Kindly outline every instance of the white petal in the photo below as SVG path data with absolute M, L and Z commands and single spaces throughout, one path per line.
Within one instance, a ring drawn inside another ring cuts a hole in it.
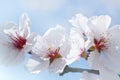
M 109 37 L 111 41 L 110 45 L 111 43 L 112 45 L 110 46 L 115 46 L 120 47 L 120 36 L 119 38 L 120 32 L 120 25 L 118 25 L 111 27 L 109 30 L 108 36 L 109 34 L 110 36 Z
M 27 40 L 28 43 L 36 42 L 37 41 L 37 37 L 39 35 L 35 33 L 31 33 Z
M 71 45 L 69 39 L 69 37 L 65 36 L 67 37 L 65 37 L 63 42 L 61 42 L 60 49 L 59 53 L 63 56 L 61 57 L 68 57 L 66 56 L 70 53 Z
M 39 58 L 35 57 L 33 57 L 29 59 L 26 64 L 25 67 L 28 71 L 32 73 L 36 73 L 36 74 L 42 71 L 43 71 L 48 68 L 49 64 L 49 60 L 43 60 Z
M 81 35 L 79 34 L 80 33 L 72 29 L 70 34 L 70 42 L 71 42 L 71 47 L 72 47 L 71 53 L 73 51 L 73 53 L 72 54 L 77 54 L 77 55 L 80 54 L 80 51 L 81 49 L 84 49 L 85 46 L 85 42 Z M 75 51 L 75 52 L 74 52 Z M 78 54 L 77 53 L 78 53 Z
M 82 31 L 80 31 L 76 28 L 72 28 L 70 32 L 70 38 L 72 41 L 77 40 L 81 40 L 81 39 L 83 36 L 84 35 L 80 32 Z
M 66 65 L 66 60 L 62 58 L 57 58 L 59 59 L 55 59 L 51 64 L 49 67 L 49 72 L 52 73 L 59 73 L 63 72 L 64 68 Z
M 0 59 L 0 64 L 7 65 L 5 66 L 10 66 L 18 64 L 24 60 L 24 53 L 16 49 L 11 46 L 7 45 L 6 47 L 5 45 L 3 46 L 0 45 L 0 52 L 1 50 Z
M 91 74 L 93 73 L 89 73 L 85 71 L 82 73 L 82 78 L 79 80 L 99 80 L 97 75 Z
M 75 61 L 80 59 L 80 55 L 84 50 L 84 40 L 81 38 L 75 40 L 71 40 L 71 48 L 70 53 L 67 57 L 67 64 L 70 64 Z
M 108 68 L 114 71 L 119 72 L 120 70 L 120 63 L 119 65 L 120 58 L 120 54 L 114 53 L 113 53 L 109 52 L 111 53 L 106 53 L 103 59 L 102 59 L 105 64 L 104 65 Z
M 36 54 L 42 57 L 43 56 L 44 58 L 44 54 L 45 56 L 48 52 L 48 48 L 49 48 L 47 43 L 45 43 L 47 42 L 43 40 L 41 36 L 38 35 L 37 38 L 37 42 L 36 42 L 34 47 L 32 49 L 32 54 Z
M 65 28 L 61 26 L 57 25 L 59 26 L 54 27 L 56 28 L 51 28 L 44 34 L 43 39 L 46 40 L 47 44 L 54 48 L 60 47 L 58 46 L 62 43 L 61 42 L 63 39 L 65 35 Z
M 9 41 L 10 40 L 6 34 L 7 34 L 8 30 L 17 30 L 17 25 L 16 24 L 12 22 L 7 22 L 9 23 L 0 24 L 0 40 Z
M 80 50 L 73 49 L 75 50 L 71 49 L 70 53 L 67 57 L 66 59 L 67 61 L 67 65 L 68 65 L 80 59 Z
M 9 58 L 8 57 L 8 61 L 7 65 L 17 65 L 24 61 L 25 56 L 24 55 L 25 53 L 18 51 L 14 53 L 13 51 L 11 55 L 13 57 Z M 9 55 L 9 57 L 10 57 L 10 56 Z
M 103 34 L 101 33 L 106 32 L 110 24 L 111 20 L 112 19 L 108 16 L 106 15 L 102 15 L 100 16 L 94 16 L 89 19 L 88 25 L 89 27 L 95 35 L 98 34 Z
M 88 63 L 90 66 L 92 68 L 96 70 L 100 70 L 98 69 L 104 66 L 100 58 L 100 54 L 96 51 L 95 51 L 91 53 L 90 54 L 88 58 Z
M 88 26 L 87 27 L 88 20 L 89 19 L 85 16 L 81 14 L 77 14 L 75 18 L 74 16 L 71 20 L 68 21 L 74 26 L 76 27 L 72 29 L 74 29 L 76 32 L 79 32 L 77 33 L 81 35 L 79 36 L 83 36 L 83 32 L 85 35 L 88 35 L 89 32 L 91 32 Z
M 29 45 L 30 45 L 34 46 L 37 41 L 37 36 L 39 35 L 35 33 L 31 33 L 29 37 L 28 38 L 26 43 Z
M 85 31 L 85 27 L 88 20 L 89 19 L 85 16 L 81 14 L 78 14 L 70 20 L 69 21 L 73 26 L 81 28 L 84 32 Z
M 18 27 L 19 26 L 15 23 L 11 21 L 12 22 L 8 22 L 0 24 L 0 31 L 2 31 L 3 33 L 4 29 L 9 29 Z
M 71 55 L 67 57 L 66 60 L 67 63 L 66 64 L 68 65 L 74 62 L 79 60 L 80 58 L 80 56 L 71 56 Z
M 22 14 L 19 25 L 21 27 L 19 27 L 23 34 L 24 39 L 25 38 L 29 36 L 30 34 L 30 22 L 29 18 L 27 14 Z
M 78 27 L 83 24 L 87 22 L 87 17 L 86 17 L 81 14 L 78 14 L 70 20 L 69 21 L 73 26 Z
M 119 76 L 118 75 L 118 74 L 111 70 L 107 68 L 101 68 L 100 71 L 100 80 L 120 80 Z

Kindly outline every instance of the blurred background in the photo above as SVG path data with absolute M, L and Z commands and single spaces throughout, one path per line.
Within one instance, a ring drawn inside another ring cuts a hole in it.
M 49 28 L 54 27 L 58 24 L 62 25 L 63 26 L 69 31 L 72 26 L 71 25 L 68 21 L 70 19 L 78 13 L 81 13 L 88 17 L 96 15 L 107 15 L 111 16 L 112 19 L 111 26 L 113 25 L 120 24 L 120 0 L 0 0 L 0 23 L 8 22 L 9 21 L 13 21 L 17 23 L 19 23 L 19 18 L 23 12 L 28 14 L 31 21 L 31 30 L 38 33 L 38 34 L 43 35 Z M 60 76 L 57 74 L 51 74 L 47 72 L 47 70 L 44 72 L 39 73 L 41 74 L 32 74 L 26 71 L 24 67 L 25 62 L 30 56 L 29 54 L 26 54 L 25 60 L 24 62 L 17 66 L 7 67 L 0 65 L 0 80 L 80 80 L 81 74 L 79 73 L 70 73 L 63 75 L 65 76 Z M 83 59 L 81 59 L 81 60 L 70 65 L 71 66 L 76 67 L 89 68 L 86 61 Z

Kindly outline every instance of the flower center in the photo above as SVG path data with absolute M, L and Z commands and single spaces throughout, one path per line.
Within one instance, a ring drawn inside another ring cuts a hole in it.
M 48 51 L 49 51 L 48 56 L 50 59 L 50 64 L 57 58 L 61 58 L 62 57 L 59 53 L 60 48 L 54 49 L 56 50 L 51 50 L 51 48 L 49 48 Z
M 101 38 L 100 40 L 94 39 L 94 45 L 96 46 L 94 46 L 98 51 L 99 53 L 104 50 L 107 49 L 106 44 L 105 45 L 106 41 L 105 38 Z
M 9 34 L 8 35 L 12 41 L 13 46 L 16 47 L 16 48 L 21 50 L 24 46 L 25 45 L 27 40 L 21 36 L 17 33 L 15 34 L 17 35 L 14 35 L 11 33 Z

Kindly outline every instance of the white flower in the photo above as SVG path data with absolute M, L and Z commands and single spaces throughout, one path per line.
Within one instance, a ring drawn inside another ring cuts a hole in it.
M 90 30 L 87 25 L 88 19 L 88 18 L 81 14 L 78 14 L 70 20 L 68 21 L 75 27 L 72 27 L 70 34 L 70 36 L 72 44 L 72 48 L 71 52 L 72 56 L 79 56 L 80 57 L 81 56 L 87 58 L 87 55 L 84 54 L 85 50 L 86 47 L 87 49 L 86 43 L 87 45 L 86 41 L 87 41 L 89 36 Z
M 0 56 L 0 60 L 1 64 L 8 65 L 14 65 L 20 63 L 22 60 L 23 62 L 24 56 L 24 54 L 30 51 L 35 43 L 35 34 L 30 32 L 30 22 L 28 16 L 25 14 L 24 13 L 21 17 L 19 26 L 18 28 L 17 24 L 13 23 L 12 22 L 1 25 L 0 26 L 0 43 L 1 41 L 0 48 L 0 52 L 1 50 Z
M 93 51 L 90 54 L 89 58 L 88 56 L 88 62 L 90 66 L 94 69 L 102 71 L 101 69 L 107 68 L 108 69 L 114 73 L 115 73 L 115 76 L 119 70 L 120 72 L 120 63 L 119 65 L 120 57 L 119 51 L 120 47 L 120 37 L 118 37 L 120 34 L 120 26 L 118 25 L 114 26 L 110 28 L 109 27 L 111 20 L 111 18 L 110 17 L 106 15 L 98 16 L 94 16 L 90 18 L 88 18 L 84 16 L 81 14 L 77 14 L 76 17 L 69 21 L 71 22 L 74 27 L 75 25 L 74 29 L 73 27 L 71 31 L 72 37 L 72 39 L 76 40 L 78 43 L 79 44 L 80 44 L 80 40 L 84 43 L 84 48 L 88 51 Z M 80 36 L 82 36 L 85 42 L 83 42 L 80 38 L 82 37 Z M 78 47 L 78 51 L 79 49 L 81 47 Z M 114 79 L 117 80 L 117 77 Z M 112 77 L 111 80 L 113 79 L 114 80 Z M 111 72 L 110 75 L 112 74 Z M 102 74 L 104 74 L 103 72 Z M 103 78 L 102 80 L 104 80 Z M 108 80 L 107 78 L 106 80 Z
M 117 72 L 120 71 L 120 64 L 118 63 L 120 60 L 120 56 L 119 52 L 120 46 L 120 37 L 118 37 L 120 34 L 120 26 L 118 25 L 114 26 L 109 28 L 110 22 L 111 22 L 111 18 L 110 17 L 106 15 L 101 15 L 103 16 L 99 16 L 91 17 L 88 22 L 88 25 L 91 30 L 91 33 L 92 35 L 90 39 L 91 43 L 91 47 L 89 49 L 93 48 L 93 50 L 97 50 L 98 53 L 104 56 L 98 56 L 104 58 L 105 66 L 106 66 L 111 69 L 117 71 Z
M 65 29 L 62 27 L 58 25 L 59 26 L 57 26 L 54 28 L 50 28 L 42 37 L 38 36 L 38 40 L 35 46 L 32 51 L 33 55 L 31 59 L 28 60 L 25 66 L 27 70 L 31 72 L 32 73 L 38 73 L 44 70 L 48 69 L 50 71 L 48 72 L 57 73 L 61 73 L 66 65 L 67 65 L 67 61 L 66 59 L 68 55 L 70 52 L 71 47 L 70 44 L 69 39 L 66 35 Z

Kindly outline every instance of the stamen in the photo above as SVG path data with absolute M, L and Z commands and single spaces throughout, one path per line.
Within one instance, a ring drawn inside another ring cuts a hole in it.
M 21 36 L 17 33 L 15 34 L 17 35 L 14 35 L 11 33 L 7 35 L 9 36 L 9 37 L 12 41 L 13 46 L 16 47 L 16 48 L 21 50 L 26 43 L 27 40 Z
M 54 60 L 54 59 L 63 57 L 59 54 L 60 47 L 59 47 L 54 51 L 50 49 L 52 48 L 48 48 L 49 53 L 48 54 L 49 59 L 50 57 L 50 65 Z
M 101 38 L 100 40 L 94 39 L 95 48 L 97 49 L 99 53 L 104 50 L 108 48 L 106 46 L 105 42 L 106 44 L 105 38 Z

